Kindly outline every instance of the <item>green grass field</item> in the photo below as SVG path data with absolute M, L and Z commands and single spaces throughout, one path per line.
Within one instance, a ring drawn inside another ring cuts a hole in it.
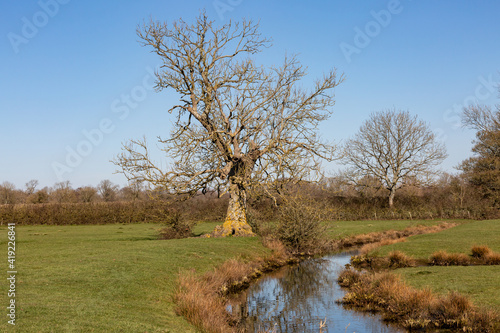
M 270 253 L 262 245 L 259 238 L 227 238 L 223 239 L 195 238 L 176 240 L 157 240 L 157 229 L 162 226 L 154 224 L 142 224 L 114 225 L 64 226 L 16 226 L 16 268 L 18 272 L 16 284 L 16 331 L 21 332 L 195 332 L 194 327 L 174 313 L 172 298 L 178 274 L 188 270 L 194 270 L 201 274 L 231 258 L 250 259 Z M 370 232 L 397 229 L 421 223 L 423 221 L 355 221 L 355 222 L 330 222 L 329 235 L 335 238 Z M 0 323 L 0 332 L 13 329 L 7 323 L 7 283 L 0 283 L 0 303 L 6 313 Z M 7 270 L 7 226 L 0 226 L 0 248 L 4 249 L 4 275 Z M 195 235 L 212 231 L 217 223 L 204 223 L 195 227 Z M 427 225 L 437 221 L 426 221 Z
M 488 245 L 493 251 L 500 252 L 500 220 L 488 220 L 486 221 L 476 221 L 462 224 L 438 233 L 413 236 L 409 238 L 406 242 L 398 243 L 380 248 L 377 252 L 379 255 L 386 256 L 390 251 L 399 250 L 416 258 L 426 259 L 433 253 L 440 250 L 445 250 L 451 253 L 459 252 L 461 253 L 470 254 L 471 247 L 475 245 Z
M 149 224 L 129 225 L 53 226 L 35 226 L 17 227 L 16 256 L 17 281 L 16 290 L 16 331 L 21 332 L 195 332 L 194 328 L 181 317 L 175 315 L 171 298 L 179 272 L 193 269 L 202 273 L 230 258 L 238 257 L 249 258 L 269 252 L 261 244 L 259 238 L 157 240 L 156 229 L 160 226 Z M 7 283 L 0 283 L 0 303 L 5 314 L 0 325 L 0 331 L 7 332 Z M 4 225 L 0 230 L 3 235 L 1 245 L 7 257 L 7 231 Z M 7 271 L 7 258 L 5 259 L 4 271 Z
M 451 267 L 421 267 L 398 269 L 397 271 L 410 285 L 420 288 L 427 287 L 438 293 L 446 293 L 453 290 L 468 296 L 479 305 L 500 309 L 500 266 L 455 266 Z M 421 235 L 409 237 L 406 242 L 389 245 L 376 250 L 377 255 L 386 255 L 393 250 L 399 250 L 415 258 L 426 259 L 434 252 L 444 250 L 450 253 L 461 252 L 469 255 L 471 247 L 475 245 L 488 245 L 493 251 L 500 252 L 500 220 L 490 220 L 488 221 L 477 221 L 466 223 L 438 233 Z
M 401 277 L 411 285 L 418 288 L 429 288 L 439 294 L 445 294 L 453 290 L 469 297 L 476 304 L 500 310 L 500 266 L 457 266 L 443 267 L 434 266 L 430 267 L 420 267 L 400 269 L 395 271 L 403 276 Z

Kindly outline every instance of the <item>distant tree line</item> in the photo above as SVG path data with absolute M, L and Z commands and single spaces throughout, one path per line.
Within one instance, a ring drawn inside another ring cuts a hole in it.
M 161 222 L 174 213 L 180 213 L 182 218 L 198 222 L 203 221 L 224 221 L 229 201 L 228 194 L 218 198 L 217 193 L 211 192 L 195 196 L 184 201 L 175 201 L 173 195 L 159 191 L 152 191 L 140 185 L 120 187 L 106 180 L 95 187 L 90 186 L 74 188 L 67 182 L 56 184 L 52 187 L 38 189 L 32 186 L 17 190 L 11 183 L 0 184 L 0 221 L 7 223 L 11 218 L 22 224 L 93 224 L 116 223 Z M 410 178 L 404 179 L 401 183 L 393 207 L 389 207 L 386 188 L 380 186 L 380 181 L 375 177 L 366 176 L 355 183 L 343 174 L 325 178 L 318 182 L 304 182 L 284 189 L 288 195 L 307 197 L 324 219 L 329 220 L 466 218 L 479 219 L 500 217 L 497 195 L 491 195 L 491 190 L 473 182 L 468 173 L 453 174 L 443 173 L 432 182 L 424 185 Z M 254 193 L 248 200 L 250 221 L 253 228 L 260 223 L 275 221 L 279 218 L 279 209 L 284 201 L 271 199 L 263 193 Z
M 51 187 L 47 187 L 39 188 L 39 184 L 38 180 L 29 180 L 23 189 L 16 188 L 15 185 L 7 181 L 0 184 L 0 204 L 33 204 L 56 203 L 79 203 L 102 202 L 130 201 L 147 199 L 148 193 L 142 184 L 132 184 L 121 188 L 109 180 L 103 180 L 96 186 L 86 186 L 75 188 L 72 187 L 70 181 L 65 181 L 56 183 Z

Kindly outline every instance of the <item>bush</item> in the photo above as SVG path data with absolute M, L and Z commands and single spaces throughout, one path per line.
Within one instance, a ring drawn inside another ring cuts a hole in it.
M 178 210 L 172 210 L 168 212 L 166 222 L 166 227 L 161 229 L 159 233 L 161 239 L 177 239 L 186 238 L 192 236 L 192 231 L 193 223 L 186 221 Z
M 297 253 L 304 252 L 315 252 L 323 246 L 322 240 L 326 227 L 322 225 L 321 212 L 302 198 L 294 198 L 281 206 L 278 220 L 277 235 L 279 240 L 288 248 L 293 252 Z

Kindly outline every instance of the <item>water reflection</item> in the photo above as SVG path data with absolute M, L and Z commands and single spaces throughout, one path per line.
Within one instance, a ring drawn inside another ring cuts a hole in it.
M 342 298 L 345 293 L 338 285 L 336 281 L 338 273 L 350 259 L 350 254 L 340 254 L 320 259 L 316 259 L 305 261 L 295 266 L 285 268 L 273 275 L 265 277 L 249 288 L 245 294 L 240 296 L 243 300 L 233 302 L 232 310 L 241 314 L 245 319 L 247 331 L 255 332 L 273 329 L 277 332 L 307 332 L 318 333 L 321 320 L 327 323 L 322 332 L 354 332 L 361 333 L 366 332 L 389 333 L 405 331 L 385 325 L 378 316 L 360 313 L 344 309 L 341 305 L 336 304 L 335 300 Z

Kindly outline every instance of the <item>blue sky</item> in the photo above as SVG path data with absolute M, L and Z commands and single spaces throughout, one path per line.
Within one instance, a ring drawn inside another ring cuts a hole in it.
M 462 107 L 473 101 L 488 105 L 498 104 L 499 61 L 500 2 L 496 1 L 309 1 L 212 0 L 206 1 L 124 1 L 64 0 L 10 1 L 0 3 L 0 61 L 1 65 L 0 96 L 0 183 L 8 180 L 21 189 L 29 179 L 39 179 L 41 188 L 68 179 L 74 187 L 97 184 L 106 178 L 123 186 L 127 182 L 122 175 L 114 174 L 116 167 L 110 162 L 120 151 L 121 143 L 144 136 L 152 143 L 158 135 L 168 135 L 172 120 L 166 110 L 177 100 L 174 93 L 165 91 L 158 93 L 151 90 L 151 71 L 160 61 L 149 49 L 140 46 L 135 32 L 137 25 L 150 18 L 172 22 L 179 18 L 190 21 L 204 8 L 209 16 L 219 24 L 244 18 L 260 21 L 261 33 L 273 39 L 273 47 L 265 50 L 257 58 L 265 65 L 280 64 L 286 54 L 298 54 L 299 60 L 308 67 L 311 80 L 304 81 L 305 86 L 334 66 L 347 80 L 337 88 L 334 116 L 320 128 L 323 137 L 339 143 L 353 135 L 372 112 L 392 108 L 408 110 L 428 122 L 447 147 L 449 156 L 441 168 L 452 173 L 456 165 L 469 156 L 474 133 L 460 128 L 458 115 Z M 340 166 L 328 163 L 327 171 L 335 172 Z

